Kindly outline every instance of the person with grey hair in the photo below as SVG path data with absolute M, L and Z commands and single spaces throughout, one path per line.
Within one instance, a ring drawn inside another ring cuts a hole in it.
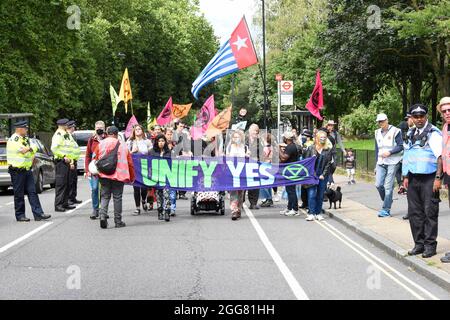
M 101 141 L 106 138 L 105 127 L 105 123 L 102 121 L 97 121 L 95 124 L 95 132 L 93 136 L 89 138 L 86 149 L 85 158 L 85 177 L 88 178 L 91 192 L 92 206 L 93 210 L 90 218 L 93 220 L 97 219 L 99 216 L 100 196 L 99 189 L 99 180 L 97 176 L 90 174 L 89 169 L 89 165 L 95 156 L 94 151 Z
M 250 153 L 250 159 L 257 161 L 261 161 L 260 157 L 263 153 L 264 145 L 262 144 L 262 140 L 259 136 L 259 127 L 257 124 L 253 124 L 249 127 L 249 131 L 247 143 L 247 147 Z M 250 204 L 250 209 L 254 209 L 258 210 L 259 206 L 257 205 L 259 197 L 260 189 L 252 189 L 247 191 L 248 197 Z

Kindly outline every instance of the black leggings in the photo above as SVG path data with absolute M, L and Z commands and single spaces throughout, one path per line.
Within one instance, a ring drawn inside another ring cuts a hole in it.
M 134 192 L 134 198 L 136 207 L 139 208 L 141 205 L 141 200 L 143 204 L 147 202 L 147 198 L 148 188 L 134 187 L 133 186 Z

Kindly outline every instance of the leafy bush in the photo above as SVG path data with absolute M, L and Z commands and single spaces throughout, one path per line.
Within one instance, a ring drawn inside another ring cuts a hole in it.
M 367 107 L 363 105 L 361 105 L 356 109 L 352 113 L 345 116 L 341 120 L 341 131 L 347 136 L 372 135 L 377 128 L 376 119 L 377 112 L 375 108 L 371 107 Z

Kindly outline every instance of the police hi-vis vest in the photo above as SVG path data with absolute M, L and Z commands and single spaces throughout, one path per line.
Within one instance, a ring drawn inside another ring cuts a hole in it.
M 390 152 L 396 147 L 395 137 L 400 133 L 400 129 L 390 125 L 386 134 L 384 136 L 382 133 L 382 129 L 375 130 L 375 137 L 378 148 L 378 159 L 377 164 L 393 165 L 397 164 L 402 160 L 402 156 L 403 152 L 400 152 L 392 155 L 386 158 L 382 158 L 382 154 L 387 151 Z
M 415 133 L 416 128 L 410 129 L 408 133 L 409 140 L 407 144 L 405 144 L 405 150 L 403 160 L 402 175 L 406 177 L 409 173 L 418 174 L 431 174 L 437 172 L 437 159 L 432 150 L 429 144 L 429 140 L 433 132 L 436 132 L 440 135 L 442 135 L 441 131 L 433 125 L 429 125 L 419 136 L 419 137 L 413 144 L 413 136 Z
M 28 137 L 23 137 L 15 133 L 8 139 L 7 144 L 7 164 L 13 167 L 27 170 L 31 169 L 35 153 L 36 153 L 38 149 L 36 145 L 32 144 Z M 31 147 L 30 151 L 24 154 L 20 151 L 26 147 Z

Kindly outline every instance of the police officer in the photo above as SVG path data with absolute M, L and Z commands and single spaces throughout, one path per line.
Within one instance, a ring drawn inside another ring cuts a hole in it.
M 410 255 L 417 255 L 422 253 L 422 258 L 430 258 L 436 254 L 438 226 L 439 202 L 439 191 L 441 187 L 442 171 L 442 134 L 440 130 L 428 122 L 428 108 L 422 104 L 415 104 L 410 109 L 410 113 L 416 126 L 408 131 L 408 142 L 405 146 L 405 150 L 403 162 L 402 174 L 404 178 L 404 185 L 407 189 L 408 209 L 408 213 L 412 234 L 415 244 L 414 248 L 407 253 Z
M 27 121 L 23 121 L 15 123 L 15 133 L 7 140 L 7 158 L 8 170 L 13 185 L 15 212 L 17 222 L 28 222 L 31 220 L 25 217 L 25 208 L 24 193 L 28 195 L 29 202 L 34 216 L 35 221 L 47 220 L 52 216 L 44 214 L 44 213 L 35 189 L 35 183 L 32 171 L 31 169 L 34 156 L 37 150 L 37 146 L 31 144 L 27 135 L 28 128 Z
M 57 121 L 58 128 L 53 136 L 52 141 L 51 149 L 54 155 L 55 163 L 55 174 L 56 178 L 55 185 L 55 212 L 64 212 L 69 209 L 73 209 L 76 207 L 68 204 L 70 170 L 74 168 L 73 161 L 70 157 L 72 151 L 70 135 L 67 131 L 67 127 L 68 119 L 61 119 Z
M 74 132 L 76 127 L 76 123 L 73 119 L 67 123 L 67 130 L 70 134 L 71 148 L 71 152 L 68 156 L 72 161 L 73 159 L 74 168 L 70 170 L 69 185 L 69 199 L 68 201 L 69 205 L 79 204 L 83 202 L 77 199 L 77 185 L 78 177 L 77 162 L 80 158 L 81 152 L 77 142 L 73 136 L 73 132 Z

